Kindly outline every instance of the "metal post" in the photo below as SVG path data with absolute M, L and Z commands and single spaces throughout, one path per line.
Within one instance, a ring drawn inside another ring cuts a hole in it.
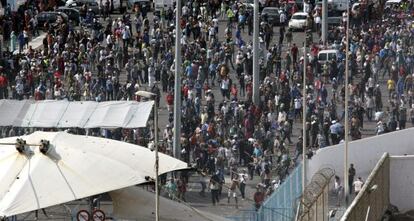
M 348 108 L 349 92 L 348 87 L 349 81 L 348 83 L 349 73 L 349 21 L 350 15 L 349 17 L 350 12 L 349 7 L 349 2 L 348 0 L 347 7 L 347 13 L 346 34 L 346 50 L 345 71 L 345 130 L 344 137 L 345 135 L 344 162 L 344 189 L 345 203 L 347 206 L 348 202 L 349 185 L 348 182 L 348 146 L 349 138 L 348 140 L 349 129 L 348 120 L 349 122 L 348 115 Z
M 327 44 L 327 37 L 328 21 L 327 23 L 328 17 L 328 5 L 327 0 L 322 0 L 322 41 L 324 46 L 328 45 Z
M 365 221 L 368 221 L 369 220 L 370 210 L 370 206 L 368 206 L 366 214 Z
M 259 105 L 260 100 L 259 89 L 260 71 L 259 64 L 259 16 L 259 0 L 254 0 L 254 14 L 253 19 L 254 17 L 254 22 L 253 29 L 254 27 L 253 34 L 253 102 L 255 105 Z
M 307 151 L 306 136 L 306 73 L 307 63 L 306 42 L 306 36 L 303 51 L 303 66 L 304 70 L 303 71 L 303 90 L 302 95 L 303 93 L 302 110 L 302 118 L 303 116 L 302 123 L 302 131 L 303 129 L 302 137 L 303 141 L 302 152 L 302 159 L 303 163 L 302 168 L 302 191 L 304 191 L 306 186 L 306 175 L 307 177 L 306 170 L 306 155 Z
M 181 43 L 180 45 L 181 35 L 180 21 L 181 15 L 181 0 L 176 0 L 176 27 L 175 32 L 176 30 L 175 49 L 175 76 L 174 99 L 174 130 L 173 151 L 174 157 L 180 159 L 181 151 L 180 145 L 181 133 Z
M 154 134 L 155 162 L 155 192 L 156 196 L 155 201 L 156 219 L 154 220 L 159 221 L 159 168 L 158 143 L 158 106 L 156 100 L 158 98 L 154 97 L 154 122 Z

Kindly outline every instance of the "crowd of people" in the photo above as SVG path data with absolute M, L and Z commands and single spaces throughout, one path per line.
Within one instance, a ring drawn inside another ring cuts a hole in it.
M 322 46 L 319 40 L 321 12 L 315 3 L 305 1 L 302 7 L 295 4 L 267 0 L 264 6 L 280 6 L 280 27 L 273 27 L 265 15 L 260 18 L 260 104 L 252 103 L 253 49 L 251 37 L 253 30 L 253 17 L 251 7 L 239 1 L 211 1 L 188 0 L 183 3 L 181 23 L 182 80 L 181 97 L 181 159 L 192 164 L 200 171 L 202 190 L 211 189 L 213 205 L 217 203 L 228 173 L 231 178 L 227 199 L 238 197 L 238 188 L 245 199 L 245 185 L 256 176 L 259 177 L 259 193 L 270 194 L 286 176 L 302 154 L 311 157 L 315 150 L 342 142 L 344 135 L 344 112 L 345 90 L 349 90 L 350 138 L 361 139 L 366 121 L 377 121 L 376 135 L 405 128 L 408 117 L 414 125 L 413 83 L 414 71 L 412 9 L 411 3 L 403 1 L 401 6 L 383 9 L 383 3 L 361 9 L 362 13 L 350 15 L 349 85 L 345 85 L 345 22 L 329 29 L 329 46 Z M 143 100 L 135 94 L 138 90 L 147 90 L 157 94 L 157 102 L 163 104 L 160 110 L 169 112 L 168 123 L 162 133 L 161 151 L 171 154 L 173 148 L 174 62 L 175 13 L 173 7 L 151 15 L 137 5 L 132 12 L 117 16 L 110 15 L 106 12 L 95 16 L 85 7 L 80 27 L 62 18 L 55 23 L 37 27 L 35 15 L 46 8 L 37 1 L 27 1 L 19 13 L 7 11 L 1 21 L 4 40 L 0 71 L 0 99 L 67 99 L 73 101 Z M 153 130 L 149 127 L 132 130 L 122 129 L 113 130 L 95 129 L 87 133 L 144 145 L 154 137 Z M 287 20 L 300 9 L 309 14 L 306 29 L 317 37 L 307 38 L 309 47 L 306 56 L 301 53 L 300 42 L 294 42 L 295 33 L 287 27 Z M 163 182 L 171 192 L 177 191 L 180 198 L 184 200 L 188 176 Z M 327 47 L 338 50 L 338 57 L 325 63 L 318 62 L 318 52 Z M 39 30 L 45 34 L 41 48 L 33 48 L 27 43 L 38 34 Z M 306 118 L 306 133 L 295 129 L 295 123 L 301 121 L 302 117 Z M 14 135 L 19 128 L 5 128 L 1 136 Z M 301 153 L 304 136 L 310 152 Z M 258 206 L 263 200 L 263 194 L 255 194 Z M 302 105 L 306 105 L 306 113 L 302 113 Z M 382 16 L 374 12 L 380 8 Z M 304 76 L 308 84 L 302 85 Z M 301 93 L 304 86 L 307 94 Z

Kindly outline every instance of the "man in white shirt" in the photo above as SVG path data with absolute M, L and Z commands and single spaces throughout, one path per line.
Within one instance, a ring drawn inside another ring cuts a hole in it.
M 229 97 L 229 88 L 230 82 L 227 76 L 225 77 L 221 80 L 221 90 L 223 98 L 223 100 L 225 100 L 227 96 L 228 99 Z
M 279 17 L 280 21 L 280 25 L 283 26 L 285 25 L 287 18 L 285 13 L 283 12 L 285 11 L 280 10 L 280 19 Z
M 311 9 L 310 7 L 311 7 L 309 3 L 306 1 L 304 1 L 303 4 L 303 12 L 308 13 L 308 15 Z
M 240 183 L 239 188 L 241 193 L 242 199 L 243 201 L 245 198 L 245 188 L 248 177 L 248 175 L 246 169 L 244 169 L 243 168 L 242 173 L 239 174 Z
M 360 191 L 361 191 L 364 184 L 364 182 L 363 182 L 361 177 L 357 177 L 359 178 L 353 183 L 355 194 L 356 197 Z

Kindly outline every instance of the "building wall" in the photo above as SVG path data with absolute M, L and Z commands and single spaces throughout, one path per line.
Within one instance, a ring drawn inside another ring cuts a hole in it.
M 387 152 L 391 155 L 414 155 L 414 128 L 407 129 L 386 134 L 367 138 L 355 141 L 349 143 L 348 162 L 354 164 L 356 169 L 356 177 L 360 176 L 364 179 L 366 179 L 384 152 Z M 312 176 L 321 168 L 329 168 L 334 169 L 336 174 L 343 180 L 344 169 L 344 144 L 339 144 L 337 145 L 328 147 L 318 150 L 317 152 L 307 164 L 307 181 L 309 182 Z
M 400 211 L 405 212 L 409 210 L 414 209 L 414 175 L 413 171 L 414 167 L 414 156 L 392 156 L 390 163 L 390 200 L 391 204 L 397 206 Z

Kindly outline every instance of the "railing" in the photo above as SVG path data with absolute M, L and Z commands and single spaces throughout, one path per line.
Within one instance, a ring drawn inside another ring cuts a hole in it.
M 328 215 L 328 202 L 329 188 L 329 184 L 331 180 L 335 174 L 335 171 L 329 168 L 323 168 L 313 175 L 311 180 L 309 184 L 307 184 L 304 190 L 300 201 L 299 212 L 297 220 L 300 221 L 324 221 L 328 220 L 327 213 Z
M 253 209 L 240 211 L 240 215 L 231 217 L 226 217 L 235 221 L 292 221 L 295 217 L 295 212 L 298 200 L 302 193 L 302 164 L 299 164 L 285 180 L 279 187 L 263 204 L 257 212 Z

